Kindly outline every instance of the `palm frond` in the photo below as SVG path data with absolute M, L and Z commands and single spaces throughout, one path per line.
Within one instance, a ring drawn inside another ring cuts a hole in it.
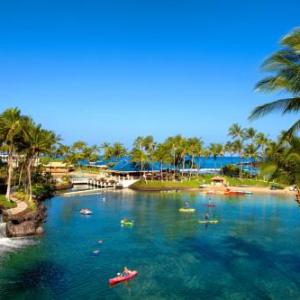
M 284 139 L 289 138 L 296 134 L 300 129 L 300 120 L 299 120 L 295 122 L 284 134 L 282 138 Z
M 281 111 L 283 115 L 284 114 L 292 112 L 298 112 L 300 109 L 300 97 L 297 97 L 293 98 L 282 99 L 275 101 L 256 107 L 252 112 L 249 118 L 251 120 L 257 119 L 258 118 L 275 111 Z
M 300 28 L 297 28 L 292 31 L 292 32 L 287 35 L 282 39 L 281 44 L 287 47 L 289 47 L 295 49 L 296 51 L 300 51 Z

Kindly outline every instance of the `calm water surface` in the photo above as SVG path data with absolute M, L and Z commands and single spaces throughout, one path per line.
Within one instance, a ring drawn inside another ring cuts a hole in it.
M 211 197 L 217 208 L 210 208 L 211 216 L 220 220 L 219 225 L 200 225 L 197 221 L 204 218 L 208 196 L 186 193 L 137 193 L 120 191 L 122 192 L 105 192 L 101 194 L 66 197 L 58 196 L 47 201 L 48 213 L 48 220 L 45 227 L 47 233 L 41 238 L 19 240 L 13 241 L 17 246 L 5 250 L 5 240 L 0 241 L 0 299 L 194 299 L 300 299 L 300 209 L 291 198 L 268 196 L 252 196 L 233 198 Z M 126 266 L 139 271 L 139 275 L 133 281 L 110 288 L 107 280 Z M 185 200 L 198 210 L 195 214 L 182 214 L 178 212 Z M 120 219 L 125 216 L 135 219 L 135 226 L 131 228 L 120 228 Z M 79 210 L 84 207 L 92 209 L 95 215 L 89 217 L 80 215 Z M 100 249 L 99 256 L 93 256 L 92 251 Z M 26 247 L 18 247 L 21 242 Z M 104 240 L 101 245 L 97 240 Z

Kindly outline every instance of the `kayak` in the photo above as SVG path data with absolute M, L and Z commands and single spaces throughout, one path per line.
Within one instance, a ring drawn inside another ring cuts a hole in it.
M 194 208 L 180 208 L 179 211 L 180 212 L 192 213 L 196 211 L 195 210 Z
M 224 195 L 249 195 L 253 193 L 249 191 L 233 190 L 229 190 L 231 191 L 226 191 L 225 190 Z
M 121 220 L 121 226 L 133 226 L 134 225 L 134 221 L 129 221 L 131 220 L 125 221 L 126 220 Z
M 198 222 L 201 224 L 215 224 L 219 223 L 219 220 L 199 220 Z
M 245 193 L 244 192 L 236 191 L 227 191 L 223 193 L 225 194 L 223 195 L 245 195 Z
M 132 271 L 128 272 L 128 275 L 124 276 L 119 276 L 109 279 L 109 284 L 112 285 L 118 284 L 118 283 L 130 280 L 134 278 L 138 273 L 137 271 Z

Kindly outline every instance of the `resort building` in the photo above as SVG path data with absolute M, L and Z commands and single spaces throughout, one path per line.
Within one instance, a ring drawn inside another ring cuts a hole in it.
M 44 165 L 45 171 L 51 173 L 51 175 L 55 178 L 62 177 L 68 175 L 71 170 L 73 170 L 73 166 L 62 162 L 49 162 L 48 164 Z

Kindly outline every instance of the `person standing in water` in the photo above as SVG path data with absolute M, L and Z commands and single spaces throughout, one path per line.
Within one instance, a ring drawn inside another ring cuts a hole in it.
M 205 220 L 208 221 L 209 219 L 209 213 L 207 211 L 205 215 Z
M 187 209 L 190 207 L 188 202 L 186 201 L 185 200 L 184 207 Z

